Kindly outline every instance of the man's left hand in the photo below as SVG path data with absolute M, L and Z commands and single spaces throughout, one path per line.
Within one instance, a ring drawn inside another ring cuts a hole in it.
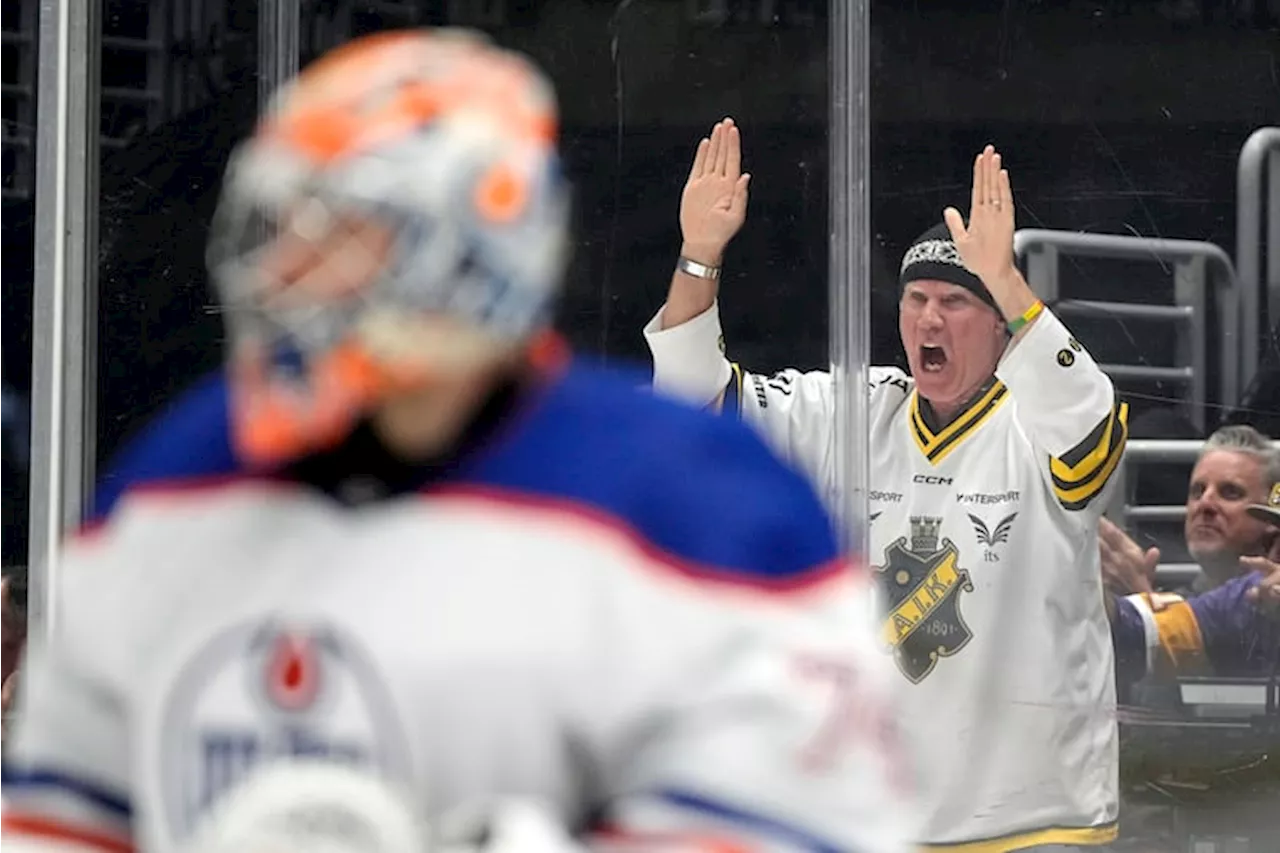
M 969 220 L 967 227 L 960 212 L 952 206 L 944 209 L 944 219 L 964 265 L 982 280 L 1007 321 L 1021 315 L 1034 304 L 1036 298 L 1014 264 L 1013 243 L 1015 214 L 1009 174 L 1002 166 L 1001 155 L 989 144 L 975 159 Z
M 956 246 L 966 267 L 990 286 L 992 282 L 1005 278 L 1013 268 L 1012 250 L 1015 216 L 1009 174 L 1002 166 L 1001 155 L 990 144 L 975 158 L 969 222 L 967 228 L 959 211 L 953 207 L 945 208 L 944 218 Z

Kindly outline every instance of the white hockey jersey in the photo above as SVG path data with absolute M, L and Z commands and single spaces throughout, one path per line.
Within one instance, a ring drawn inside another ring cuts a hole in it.
M 567 827 L 648 848 L 903 852 L 906 825 L 884 697 L 893 679 L 864 616 L 869 584 L 839 558 L 829 521 L 812 490 L 745 429 L 636 391 L 633 384 L 577 367 L 517 404 L 482 446 L 400 481 L 376 474 L 387 460 L 354 440 L 330 458 L 268 478 L 238 470 L 226 442 L 226 389 L 218 379 L 198 389 L 143 440 L 99 498 L 108 515 L 65 550 L 56 635 L 34 648 L 21 673 L 19 726 L 4 755 L 4 848 L 45 850 L 60 843 L 92 849 L 174 852 L 225 792 L 255 766 L 277 757 L 320 756 L 368 768 L 410 792 L 429 817 L 505 797 L 544 803 Z
M 920 842 L 977 851 L 1004 851 L 1037 844 L 1102 844 L 1115 837 L 1117 813 L 1117 732 L 1114 713 L 1113 654 L 1100 577 L 1097 526 L 1105 486 L 1123 451 L 1127 413 L 1106 376 L 1054 315 L 1046 310 L 1005 355 L 993 380 L 949 426 L 936 425 L 908 375 L 894 368 L 872 368 L 870 396 L 870 547 L 885 610 L 882 638 L 903 679 L 899 726 L 922 792 Z M 829 373 L 786 370 L 769 377 L 744 372 L 723 357 L 717 306 L 684 324 L 660 331 L 660 313 L 644 330 L 654 357 L 656 386 L 703 406 L 714 402 L 724 390 L 724 408 L 738 411 L 830 493 L 836 486 L 833 465 L 833 389 Z

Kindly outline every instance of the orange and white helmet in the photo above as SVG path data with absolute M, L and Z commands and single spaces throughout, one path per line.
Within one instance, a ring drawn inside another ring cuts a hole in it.
M 253 464 L 275 464 L 340 441 L 368 408 L 390 394 L 424 385 L 499 348 L 518 347 L 549 326 L 567 255 L 569 196 L 556 151 L 557 119 L 552 85 L 528 60 L 493 46 L 480 34 L 455 30 L 415 30 L 378 34 L 346 44 L 318 60 L 277 93 L 252 137 L 237 149 L 228 168 L 209 243 L 209 266 L 227 316 L 230 346 L 233 425 L 237 450 Z

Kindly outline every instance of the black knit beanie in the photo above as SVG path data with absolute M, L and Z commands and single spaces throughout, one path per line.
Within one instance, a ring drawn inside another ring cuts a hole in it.
M 930 279 L 943 281 L 963 287 L 973 293 L 999 313 L 997 306 L 981 279 L 966 268 L 944 222 L 931 228 L 916 238 L 905 254 L 901 265 L 899 281 L 901 288 L 911 281 Z

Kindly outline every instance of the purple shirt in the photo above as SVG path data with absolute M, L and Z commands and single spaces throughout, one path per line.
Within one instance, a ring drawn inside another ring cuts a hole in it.
M 1112 633 L 1116 654 L 1118 677 L 1124 682 L 1138 680 L 1147 673 L 1148 648 L 1156 645 L 1148 640 L 1158 638 L 1158 662 L 1181 674 L 1207 667 L 1216 675 L 1226 677 L 1263 676 L 1271 674 L 1280 660 L 1280 621 L 1258 610 L 1245 595 L 1261 580 L 1261 573 L 1254 572 L 1234 579 L 1208 592 L 1171 604 L 1147 617 L 1135 603 L 1125 598 L 1117 598 Z

